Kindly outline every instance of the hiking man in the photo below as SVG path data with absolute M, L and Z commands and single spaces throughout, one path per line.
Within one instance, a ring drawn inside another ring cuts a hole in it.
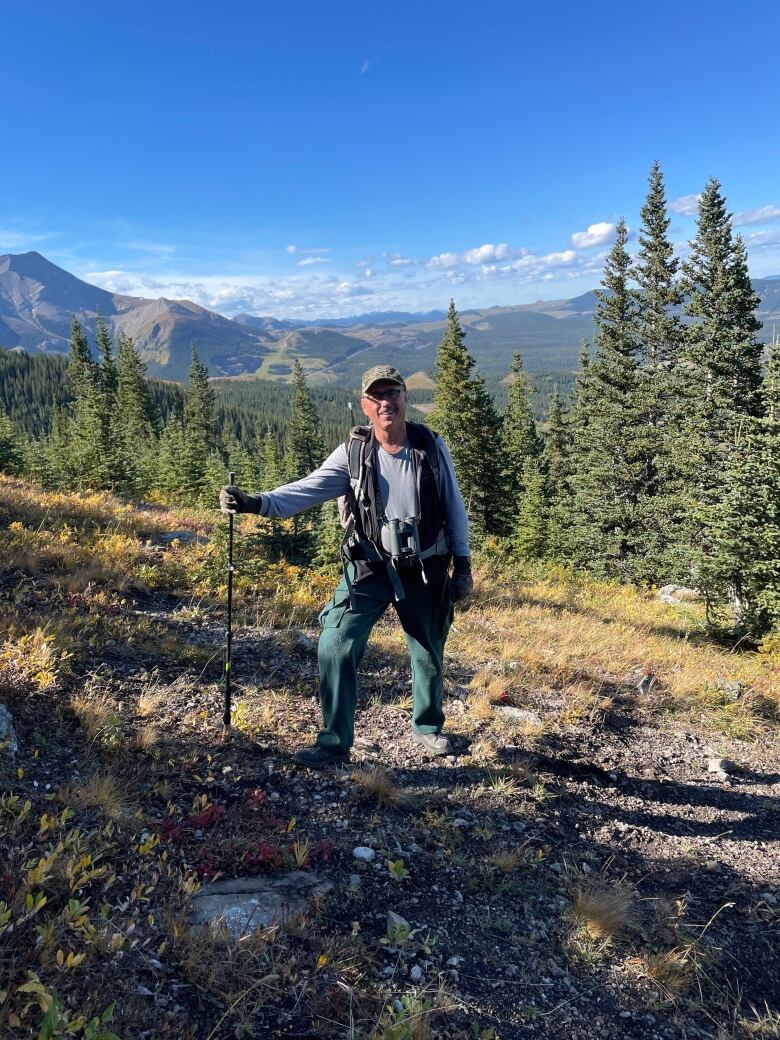
M 319 615 L 321 631 L 318 650 L 323 727 L 314 745 L 296 752 L 296 762 L 314 769 L 348 761 L 353 741 L 358 669 L 372 628 L 392 601 L 400 620 L 411 657 L 413 682 L 413 739 L 434 756 L 450 752 L 448 737 L 443 735 L 443 649 L 452 619 L 452 604 L 473 592 L 466 513 L 449 452 L 444 442 L 424 425 L 406 422 L 407 390 L 399 370 L 380 364 L 365 372 L 361 382 L 361 407 L 371 425 L 353 427 L 346 443 L 340 445 L 316 471 L 301 479 L 268 492 L 248 494 L 234 485 L 222 488 L 219 505 L 224 513 L 251 512 L 270 517 L 290 517 L 305 509 L 339 497 L 345 498 L 344 574 L 331 599 Z M 447 571 L 452 558 L 453 576 Z

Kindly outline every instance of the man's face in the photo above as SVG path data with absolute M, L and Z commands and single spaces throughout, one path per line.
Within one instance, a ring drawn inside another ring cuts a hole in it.
M 361 399 L 361 406 L 366 416 L 374 427 L 385 430 L 391 429 L 396 423 L 399 427 L 405 420 L 407 397 L 406 392 L 391 381 L 379 380 L 372 384 Z

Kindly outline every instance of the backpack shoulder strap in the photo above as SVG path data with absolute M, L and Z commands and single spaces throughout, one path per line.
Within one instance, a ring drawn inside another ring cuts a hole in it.
M 413 445 L 417 450 L 424 451 L 435 478 L 437 491 L 440 485 L 440 459 L 437 441 L 437 436 L 426 424 L 409 422 L 407 425 Z

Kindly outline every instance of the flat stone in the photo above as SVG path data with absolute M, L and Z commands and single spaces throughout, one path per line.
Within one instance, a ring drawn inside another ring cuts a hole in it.
M 718 773 L 729 774 L 734 772 L 739 768 L 736 763 L 724 758 L 710 758 L 708 761 L 708 772 L 713 773 Z
M 496 708 L 497 713 L 513 719 L 533 725 L 538 726 L 542 725 L 542 721 L 541 717 L 537 712 L 530 710 L 507 705 L 501 705 Z
M 11 713 L 4 705 L 0 704 L 0 746 L 1 744 L 0 754 L 8 754 L 12 760 L 18 749 L 18 743 L 13 723 L 13 718 Z
M 373 862 L 376 857 L 376 853 L 372 848 L 365 846 L 360 846 L 353 849 L 353 857 L 362 862 L 368 863 Z
M 703 598 L 701 593 L 697 590 L 689 587 L 672 584 L 668 584 L 659 588 L 658 593 L 658 599 L 667 604 L 676 604 L 688 602 L 695 602 L 699 601 Z
M 257 929 L 264 928 L 292 916 L 307 912 L 312 897 L 325 895 L 333 889 L 332 882 L 320 882 L 315 875 L 304 871 L 294 871 L 276 878 L 252 878 L 222 879 L 204 886 L 193 898 L 190 922 L 194 926 L 203 925 L 224 926 L 230 939 L 238 940 L 247 936 Z

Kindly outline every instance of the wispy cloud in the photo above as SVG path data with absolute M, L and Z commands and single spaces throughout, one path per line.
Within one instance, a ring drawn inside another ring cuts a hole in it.
M 408 266 L 418 262 L 411 258 L 403 256 L 397 253 L 384 253 L 383 256 L 388 262 L 391 267 L 399 267 Z
M 686 216 L 696 216 L 698 211 L 698 206 L 700 194 L 690 194 L 676 198 L 669 203 L 669 210 L 674 213 Z
M 312 255 L 323 254 L 331 252 L 330 248 L 302 248 L 294 244 L 290 244 L 285 247 L 285 251 L 289 254 L 299 254 L 304 255 L 308 254 Z
M 55 233 L 32 233 L 18 230 L 6 227 L 0 228 L 0 249 L 6 250 L 25 249 L 36 245 L 55 237 Z
M 367 58 L 362 61 L 362 63 L 359 71 L 359 75 L 362 76 L 366 74 L 376 63 L 376 59 L 371 58 Z
M 598 222 L 588 226 L 587 230 L 575 232 L 571 235 L 571 244 L 578 249 L 582 249 L 605 244 L 614 240 L 615 232 L 615 224 L 608 222 Z
M 767 205 L 762 207 L 752 209 L 735 214 L 732 219 L 732 223 L 736 226 L 770 223 L 780 221 L 780 208 L 772 205 Z
M 299 267 L 305 267 L 320 264 L 330 263 L 330 257 L 319 256 L 309 256 L 296 262 Z
M 147 254 L 160 257 L 172 257 L 176 252 L 176 246 L 169 243 L 164 243 L 141 240 L 136 240 L 124 243 L 124 247 L 131 250 L 147 253 Z

